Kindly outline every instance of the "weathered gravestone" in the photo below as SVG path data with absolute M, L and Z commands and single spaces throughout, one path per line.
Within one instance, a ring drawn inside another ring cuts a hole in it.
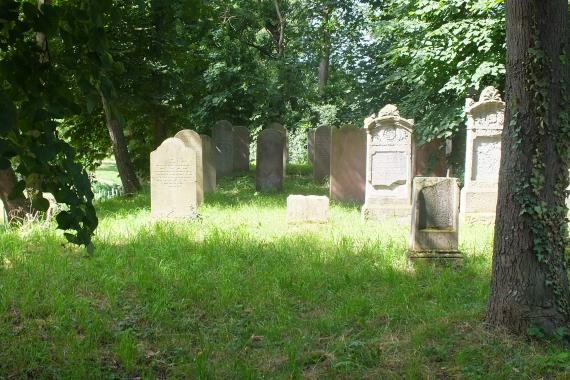
M 233 127 L 231 123 L 225 120 L 222 120 L 215 123 L 213 130 L 213 138 L 216 149 L 216 169 L 217 177 L 232 176 L 234 168 L 233 166 L 234 160 L 234 136 Z
M 4 205 L 2 201 L 0 199 L 0 225 L 8 223 L 7 222 L 7 217 Z
M 310 165 L 313 165 L 314 161 L 314 156 L 315 136 L 315 129 L 309 129 L 307 132 L 307 149 L 308 161 Z
M 196 182 L 197 200 L 198 204 L 202 204 L 204 197 L 203 174 L 203 147 L 202 140 L 199 134 L 194 131 L 185 129 L 178 132 L 175 137 L 181 140 L 186 146 L 194 151 L 196 155 Z
M 433 177 L 415 177 L 413 185 L 413 201 L 410 246 L 410 253 L 412 257 L 458 257 L 458 241 L 459 207 L 460 194 L 457 178 Z
M 288 144 L 289 142 L 288 131 L 282 124 L 275 122 L 271 122 L 267 127 L 267 129 L 271 129 L 279 131 L 284 134 L 285 138 L 285 142 L 282 155 L 283 155 L 283 174 L 285 177 L 286 173 L 286 169 L 288 161 Z
M 315 132 L 314 158 L 313 165 L 313 171 L 314 181 L 318 183 L 323 183 L 330 177 L 331 135 L 331 127 L 323 125 L 317 128 Z
M 415 145 L 414 160 L 415 176 L 434 177 L 445 177 L 447 174 L 447 167 L 448 167 L 445 149 L 444 146 L 446 142 L 441 139 L 436 139 L 419 146 Z
M 164 141 L 155 151 L 151 152 L 150 159 L 151 187 L 151 214 L 153 218 L 168 219 L 191 218 L 195 217 L 197 206 L 197 196 L 196 153 L 177 138 L 169 138 Z
M 202 150 L 203 172 L 203 185 L 204 193 L 214 192 L 216 189 L 216 152 L 214 144 L 211 137 L 207 135 L 200 135 L 202 142 Z
M 256 180 L 256 187 L 257 191 L 264 192 L 281 191 L 283 186 L 283 148 L 285 144 L 285 135 L 280 131 L 272 129 L 265 129 L 260 132 L 257 139 Z
M 345 126 L 339 129 L 333 128 L 332 133 L 330 163 L 330 198 L 334 200 L 343 201 L 352 201 L 364 203 L 365 197 L 366 175 L 366 130 L 353 126 Z
M 316 196 L 290 195 L 287 199 L 287 219 L 288 223 L 327 223 L 329 218 L 329 198 L 325 196 Z
M 245 127 L 241 126 L 234 126 L 234 171 L 245 172 L 249 171 L 250 152 L 249 151 L 249 129 Z
M 467 126 L 466 153 L 464 181 L 464 186 L 461 193 L 461 219 L 467 223 L 494 223 L 497 200 L 499 171 L 501 156 L 501 136 L 503 127 L 505 103 L 501 99 L 499 92 L 494 87 L 487 87 L 483 91 L 478 102 L 468 98 L 466 102 Z
M 397 107 L 393 105 L 387 105 L 376 116 L 365 119 L 365 128 L 367 132 L 366 192 L 363 214 L 366 219 L 381 219 L 392 218 L 403 223 L 408 223 L 411 215 L 412 160 L 413 145 L 412 134 L 414 124 L 414 120 L 401 118 Z

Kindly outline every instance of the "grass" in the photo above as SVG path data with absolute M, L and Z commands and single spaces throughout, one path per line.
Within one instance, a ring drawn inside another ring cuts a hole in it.
M 92 258 L 73 246 L 65 245 L 60 233 L 37 224 L 0 234 L 0 378 L 44 378 L 97 379 L 101 378 L 284 379 L 342 379 L 439 378 L 493 379 L 570 378 L 570 350 L 558 343 L 525 340 L 485 329 L 482 322 L 489 285 L 492 232 L 490 228 L 476 227 L 461 231 L 461 247 L 465 257 L 460 268 L 409 263 L 405 257 L 409 230 L 401 227 L 362 221 L 357 205 L 332 204 L 329 225 L 288 226 L 285 221 L 285 194 L 326 194 L 326 187 L 313 185 L 304 167 L 293 167 L 283 193 L 269 195 L 255 194 L 253 175 L 222 181 L 216 194 L 208 194 L 199 221 L 174 224 L 153 222 L 149 217 L 149 193 L 98 203 L 100 226 L 95 242 L 97 249 Z

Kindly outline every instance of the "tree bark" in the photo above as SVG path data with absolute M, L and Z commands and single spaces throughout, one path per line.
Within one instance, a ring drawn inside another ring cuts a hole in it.
M 167 128 L 166 124 L 162 118 L 160 117 L 156 117 L 154 121 L 154 144 L 155 148 L 156 148 L 161 145 L 162 142 L 166 139 L 167 133 Z
M 16 176 L 12 168 L 0 170 L 0 199 L 3 203 L 8 217 L 8 221 L 23 220 L 32 210 L 30 202 L 25 198 L 23 194 L 15 194 L 14 192 L 17 182 Z
M 284 53 L 284 20 L 280 8 L 280 0 L 274 0 L 274 5 L 278 19 L 279 23 L 278 31 L 276 33 L 272 33 L 276 42 L 277 48 L 278 57 L 282 57 Z
M 565 196 L 564 190 L 568 184 L 568 125 L 562 114 L 565 110 L 569 86 L 567 10 L 567 0 L 507 0 L 507 101 L 505 123 L 502 138 L 502 151 L 493 258 L 491 290 L 485 319 L 490 325 L 505 328 L 515 333 L 526 334 L 529 328 L 538 328 L 549 335 L 553 335 L 558 327 L 567 327 L 570 321 L 568 307 L 570 295 L 563 251 L 567 243 Z M 542 54 L 546 63 L 542 66 L 536 66 Z M 544 212 L 535 211 L 533 204 L 544 208 Z M 543 178 L 538 185 L 536 178 Z
M 119 174 L 125 194 L 133 194 L 140 190 L 141 186 L 134 169 L 128 150 L 122 127 L 119 124 L 117 120 L 113 118 L 107 99 L 101 89 L 99 89 L 100 96 L 102 101 L 104 113 L 105 113 L 107 127 L 109 132 L 115 158 Z

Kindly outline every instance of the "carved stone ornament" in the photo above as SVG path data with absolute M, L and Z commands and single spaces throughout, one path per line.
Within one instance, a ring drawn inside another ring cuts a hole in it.
M 491 86 L 487 86 L 482 92 L 480 96 L 479 102 L 495 101 L 502 102 L 502 100 L 500 94 L 498 90 Z
M 385 106 L 379 111 L 377 118 L 393 116 L 392 117 L 400 118 L 400 114 L 398 109 L 395 105 L 389 104 Z

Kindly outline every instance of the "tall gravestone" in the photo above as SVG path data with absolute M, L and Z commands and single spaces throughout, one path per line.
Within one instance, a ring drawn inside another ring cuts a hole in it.
M 202 203 L 204 198 L 203 179 L 203 149 L 202 140 L 199 134 L 194 131 L 185 129 L 178 132 L 175 137 L 181 140 L 186 146 L 194 151 L 196 155 L 196 176 L 197 182 L 196 187 L 197 195 L 197 199 L 198 205 Z
M 461 193 L 461 218 L 467 223 L 494 223 L 497 200 L 499 171 L 501 156 L 501 137 L 504 121 L 505 104 L 501 99 L 499 91 L 492 87 L 487 87 L 483 91 L 478 102 L 468 98 L 466 102 L 467 126 L 466 153 L 464 181 L 464 186 Z
M 264 192 L 281 191 L 283 186 L 283 151 L 285 143 L 285 135 L 280 131 L 272 129 L 265 129 L 260 132 L 257 141 L 256 179 L 256 187 L 257 191 Z
M 314 154 L 315 134 L 315 129 L 309 129 L 307 132 L 307 147 L 308 163 L 313 166 L 314 160 Z
M 318 183 L 324 183 L 330 176 L 331 143 L 331 127 L 323 125 L 317 128 L 315 132 L 314 158 L 313 167 L 313 171 L 314 181 Z
M 245 127 L 241 126 L 234 126 L 234 171 L 245 172 L 249 171 L 250 152 L 249 149 L 250 138 L 249 137 L 249 129 Z
M 200 135 L 202 142 L 202 150 L 203 172 L 203 185 L 204 193 L 214 192 L 216 189 L 216 157 L 214 144 L 211 137 L 206 135 Z
M 364 203 L 365 197 L 366 175 L 366 145 L 367 139 L 365 130 L 354 126 L 345 126 L 339 129 L 333 128 L 332 131 L 330 160 L 330 198 L 334 200 L 343 201 L 351 201 Z
M 196 152 L 189 148 L 179 138 L 169 138 L 164 141 L 155 151 L 151 152 L 150 159 L 151 187 L 151 214 L 153 218 L 167 219 L 195 218 L 197 207 L 197 199 Z
M 441 139 L 436 139 L 419 146 L 415 145 L 414 160 L 415 176 L 434 177 L 445 177 L 447 174 L 447 166 L 448 168 L 446 153 L 444 148 L 445 142 Z
M 401 118 L 397 107 L 393 105 L 387 105 L 374 117 L 367 118 L 364 123 L 367 134 L 366 191 L 365 198 L 365 203 L 362 210 L 365 218 L 370 219 L 382 219 L 393 218 L 400 222 L 408 223 L 411 215 L 411 194 L 413 171 L 413 162 L 412 158 L 413 146 L 412 133 L 414 125 L 414 120 Z
M 457 257 L 458 252 L 459 204 L 460 196 L 457 178 L 433 177 L 415 177 L 413 185 L 413 200 L 410 242 L 410 252 L 413 257 L 434 258 L 443 257 Z
M 282 155 L 283 155 L 283 174 L 286 175 L 286 169 L 288 161 L 288 144 L 289 140 L 288 135 L 288 130 L 282 124 L 275 122 L 273 122 L 268 125 L 267 129 L 273 129 L 279 131 L 283 133 L 285 137 L 285 142 Z
M 213 138 L 216 150 L 216 169 L 217 177 L 232 176 L 234 168 L 233 166 L 234 160 L 234 138 L 233 125 L 228 121 L 222 120 L 215 123 L 213 131 Z

